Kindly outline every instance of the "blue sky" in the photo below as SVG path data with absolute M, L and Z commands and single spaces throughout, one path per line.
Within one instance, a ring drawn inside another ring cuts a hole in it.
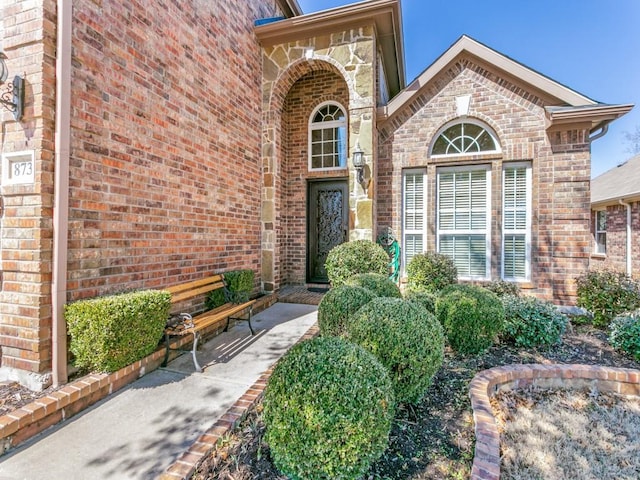
M 634 103 L 636 107 L 628 114 L 611 124 L 608 134 L 592 143 L 592 176 L 596 176 L 624 161 L 631 156 L 626 150 L 629 145 L 625 143 L 624 132 L 633 132 L 640 123 L 640 0 L 458 0 L 454 1 L 430 0 L 402 0 L 406 76 L 408 84 L 463 34 L 467 35 L 551 78 L 597 101 L 612 104 Z M 297 0 L 305 14 L 357 2 L 346 0 Z

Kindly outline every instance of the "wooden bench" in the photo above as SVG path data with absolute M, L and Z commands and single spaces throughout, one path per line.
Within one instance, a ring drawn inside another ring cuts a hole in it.
M 248 321 L 251 334 L 255 335 L 251 323 L 252 310 L 255 300 L 251 300 L 240 304 L 226 303 L 216 308 L 194 316 L 187 313 L 178 314 L 179 319 L 169 324 L 165 330 L 166 351 L 163 366 L 166 366 L 170 351 L 169 341 L 171 337 L 193 334 L 193 345 L 191 351 L 195 369 L 199 372 L 203 371 L 196 358 L 196 351 L 201 331 L 217 322 L 226 318 L 227 322 L 224 331 L 228 330 L 230 320 L 243 320 Z M 172 294 L 171 303 L 176 304 L 210 292 L 215 290 L 227 288 L 223 274 L 217 274 L 206 278 L 181 284 L 175 285 L 166 289 Z M 248 318 L 233 317 L 248 309 Z

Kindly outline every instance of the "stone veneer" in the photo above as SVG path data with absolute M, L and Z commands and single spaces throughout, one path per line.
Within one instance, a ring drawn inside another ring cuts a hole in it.
M 474 378 L 469 387 L 475 427 L 475 453 L 470 480 L 498 480 L 500 476 L 500 437 L 489 398 L 499 391 L 535 386 L 546 388 L 593 388 L 600 391 L 629 395 L 640 395 L 640 370 L 588 365 L 553 365 L 531 364 L 529 365 L 512 365 L 493 368 L 479 373 Z
M 347 93 L 348 137 L 348 159 L 358 143 L 365 153 L 371 166 L 375 163 L 376 142 L 373 133 L 376 102 L 376 68 L 377 62 L 376 43 L 372 26 L 364 26 L 337 33 L 318 36 L 304 41 L 291 42 L 264 47 L 262 97 L 263 112 L 262 153 L 263 186 L 262 193 L 262 277 L 265 291 L 276 289 L 287 280 L 282 265 L 288 262 L 280 258 L 284 223 L 280 213 L 286 205 L 285 198 L 287 175 L 283 168 L 287 162 L 286 133 L 283 129 L 284 107 L 296 82 L 313 72 L 331 72 L 346 83 Z M 335 173 L 336 177 L 349 176 L 350 239 L 373 239 L 373 203 L 360 187 L 356 188 L 354 184 L 355 172 L 349 162 L 348 171 Z M 306 133 L 308 126 L 308 117 L 292 127 Z M 306 211 L 297 211 L 301 218 L 306 217 Z M 303 134 L 303 146 L 307 139 Z

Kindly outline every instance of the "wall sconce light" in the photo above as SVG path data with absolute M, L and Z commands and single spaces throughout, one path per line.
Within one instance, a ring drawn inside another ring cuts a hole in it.
M 365 193 L 367 193 L 367 189 L 370 183 L 370 178 L 365 174 L 365 170 L 367 167 L 365 158 L 364 153 L 360 146 L 357 142 L 352 158 L 352 164 L 356 171 L 358 183 L 361 185 Z
M 15 76 L 12 82 L 7 84 L 6 91 L 0 91 L 0 103 L 8 110 L 12 112 L 15 120 L 18 121 L 22 117 L 24 102 L 24 79 L 19 76 Z M 8 70 L 5 63 L 6 57 L 3 52 L 0 52 L 0 86 L 2 86 L 6 81 L 8 77 Z

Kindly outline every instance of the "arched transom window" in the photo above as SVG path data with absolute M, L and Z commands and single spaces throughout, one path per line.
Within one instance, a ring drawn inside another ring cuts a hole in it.
M 487 153 L 500 152 L 499 144 L 494 133 L 489 128 L 484 126 L 479 123 L 467 121 L 457 122 L 444 127 L 436 138 L 433 144 L 431 155 L 436 156 L 461 155 L 468 154 Z
M 336 103 L 326 103 L 321 105 L 311 114 L 309 132 L 309 170 L 316 170 L 333 169 L 346 167 L 347 151 L 347 121 L 344 109 Z

